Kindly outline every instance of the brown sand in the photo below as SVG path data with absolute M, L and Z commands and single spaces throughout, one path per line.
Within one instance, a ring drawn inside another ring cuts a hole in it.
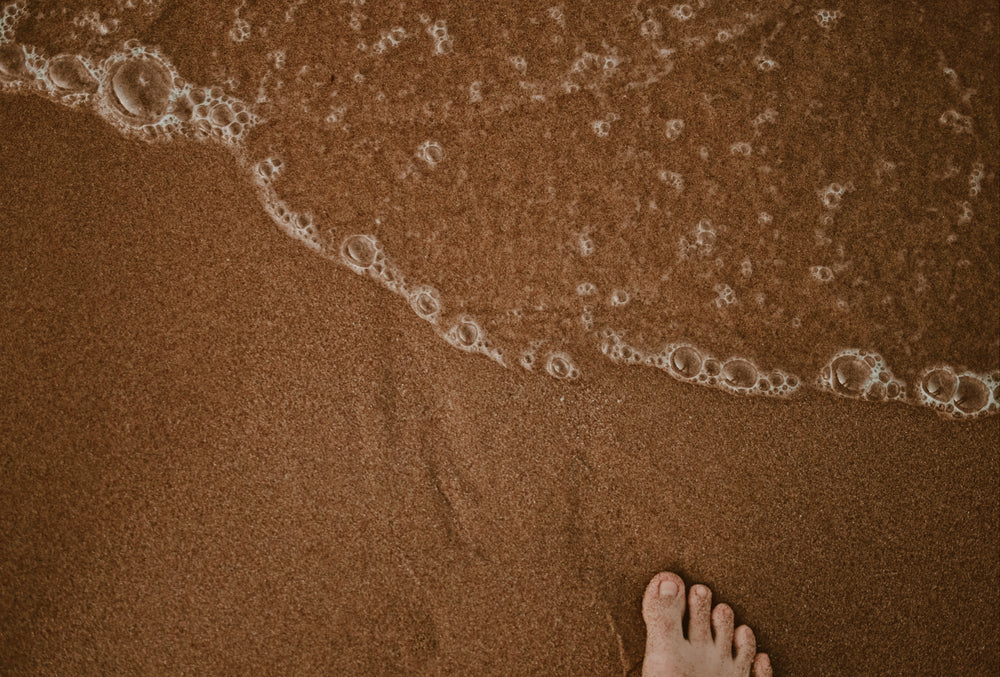
M 645 638 L 639 603 L 648 578 L 663 569 L 706 584 L 752 628 L 779 675 L 985 675 L 1000 671 L 998 557 L 998 416 L 965 423 L 940 420 L 926 409 L 840 400 L 810 392 L 790 401 L 747 399 L 672 382 L 646 370 L 620 370 L 618 378 L 571 386 L 459 353 L 438 339 L 398 298 L 314 255 L 276 231 L 226 154 L 188 142 L 154 148 L 120 138 L 102 122 L 27 96 L 0 98 L 3 282 L 0 432 L 0 672 L 13 675 L 128 674 L 350 674 L 612 675 L 638 671 Z

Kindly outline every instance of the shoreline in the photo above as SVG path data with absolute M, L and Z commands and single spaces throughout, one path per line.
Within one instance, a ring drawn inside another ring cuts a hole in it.
M 2 601 L 7 627 L 0 658 L 16 674 L 91 673 L 115 668 L 165 674 L 183 670 L 454 674 L 618 674 L 642 658 L 641 591 L 652 574 L 664 568 L 710 586 L 755 632 L 779 674 L 916 673 L 932 664 L 951 674 L 989 673 L 1000 667 L 997 608 L 1000 417 L 947 422 L 920 408 L 879 405 L 810 393 L 792 401 L 741 397 L 669 381 L 645 370 L 622 370 L 619 378 L 572 386 L 466 355 L 441 342 L 406 306 L 367 281 L 318 257 L 277 231 L 222 152 L 202 146 L 145 146 L 36 98 L 1 96 L 0 127 L 9 133 L 0 154 L 10 188 L 0 200 L 4 227 L 3 432 Z

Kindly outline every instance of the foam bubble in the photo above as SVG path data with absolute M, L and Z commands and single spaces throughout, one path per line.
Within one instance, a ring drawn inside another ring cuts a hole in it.
M 9 43 L 7 44 L 0 44 L 0 78 L 10 81 L 16 81 L 21 80 L 29 76 L 29 71 L 27 67 L 25 53 L 23 47 L 18 44 Z
M 734 291 L 729 285 L 722 283 L 717 283 L 713 288 L 717 295 L 717 297 L 714 301 L 715 305 L 720 308 L 736 303 L 737 299 Z
M 674 349 L 670 355 L 669 366 L 672 372 L 677 376 L 684 379 L 691 379 L 696 378 L 701 370 L 702 364 L 702 358 L 699 352 L 693 346 L 683 345 Z
M 647 39 L 654 39 L 659 37 L 662 29 L 660 23 L 653 18 L 648 18 L 640 24 L 640 34 Z
M 959 113 L 953 109 L 949 109 L 942 114 L 939 119 L 939 123 L 944 126 L 951 128 L 952 132 L 956 134 L 973 134 L 973 121 L 971 117 Z
M 369 269 L 369 273 L 386 288 L 393 292 L 404 296 L 408 296 L 408 287 L 405 281 L 405 277 L 402 271 L 388 259 L 380 249 L 376 256 L 375 261 Z
M 935 409 L 948 416 L 957 417 L 975 416 L 989 411 L 994 412 L 1000 403 L 997 390 L 1000 378 L 996 372 L 989 374 L 976 374 L 969 372 L 959 372 L 948 366 L 936 366 L 925 371 L 921 377 L 917 394 L 920 403 Z
M 421 143 L 416 152 L 417 157 L 430 166 L 433 167 L 440 163 L 445 157 L 443 149 L 439 143 L 435 141 L 428 140 Z
M 837 210 L 840 206 L 845 192 L 853 189 L 853 185 L 850 183 L 843 185 L 835 182 L 819 189 L 817 193 L 823 206 L 829 210 Z
M 380 250 L 377 240 L 369 235 L 358 234 L 349 236 L 344 240 L 341 249 L 341 258 L 347 265 L 359 273 L 368 269 L 373 265 Z
M 839 10 L 817 9 L 814 11 L 813 18 L 821 28 L 827 30 L 836 26 L 838 21 L 844 14 Z
M 810 269 L 810 273 L 813 278 L 820 282 L 825 283 L 832 281 L 834 275 L 831 269 L 825 266 L 812 266 Z
M 672 186 L 676 192 L 681 193 L 684 188 L 684 183 L 683 176 L 677 172 L 661 169 L 658 174 L 659 180 Z
M 212 108 L 208 116 L 209 121 L 214 125 L 221 127 L 226 127 L 233 123 L 236 118 L 236 114 L 228 103 L 219 103 Z
M 610 305 L 617 307 L 627 305 L 631 297 L 627 291 L 619 289 L 615 289 L 610 296 Z
M 959 377 L 953 401 L 955 407 L 964 414 L 972 414 L 984 409 L 990 402 L 990 390 L 982 380 L 972 375 L 963 375 Z
M 844 395 L 859 396 L 865 392 L 872 379 L 873 367 L 859 355 L 846 354 L 836 358 L 831 364 L 831 384 L 836 392 Z
M 865 399 L 880 401 L 886 399 L 886 386 L 883 382 L 876 381 L 871 384 L 864 394 Z
M 485 352 L 485 334 L 476 320 L 469 316 L 463 315 L 445 332 L 444 337 L 451 344 L 467 352 Z
M 752 146 L 748 143 L 744 141 L 740 141 L 732 144 L 729 149 L 730 155 L 740 155 L 746 157 L 752 155 Z
M 771 71 L 778 67 L 778 63 L 773 59 L 764 55 L 758 55 L 754 61 L 758 70 L 766 72 Z
M 958 381 L 954 373 L 949 368 L 938 368 L 925 373 L 921 380 L 920 386 L 923 393 L 934 401 L 941 403 L 949 403 L 954 396 Z
M 110 87 L 106 100 L 113 111 L 120 120 L 134 126 L 155 123 L 162 119 L 167 112 L 172 87 L 173 77 L 168 68 L 157 59 L 150 57 L 138 57 L 128 59 L 113 65 L 109 71 L 108 80 Z
M 80 59 L 77 55 L 69 54 L 61 54 L 52 58 L 48 64 L 47 74 L 48 78 L 56 88 L 65 92 L 92 92 L 97 90 L 98 82 L 91 71 Z
M 819 387 L 847 397 L 863 397 L 868 400 L 905 399 L 905 384 L 893 376 L 880 355 L 849 349 L 839 353 L 823 368 L 819 381 Z
M 669 11 L 670 16 L 679 21 L 687 21 L 694 18 L 695 13 L 693 8 L 688 4 L 674 4 Z
M 474 345 L 479 338 L 480 334 L 480 330 L 478 324 L 471 320 L 465 320 L 456 325 L 456 336 L 460 343 L 470 347 Z
M 684 129 L 685 125 L 684 121 L 680 119 L 672 119 L 667 121 L 666 125 L 665 134 L 666 138 L 671 141 L 675 140 L 680 137 Z
M 239 43 L 249 39 L 251 32 L 251 26 L 245 19 L 237 17 L 229 33 L 230 39 L 234 42 Z
M 609 136 L 611 124 L 606 120 L 595 120 L 591 122 L 591 128 L 597 136 L 603 138 Z
M 537 349 L 544 343 L 540 341 L 532 341 L 525 350 L 522 351 L 520 359 L 520 363 L 523 368 L 530 371 L 533 370 L 536 358 Z
M 273 181 L 280 173 L 283 167 L 283 163 L 281 159 L 276 157 L 269 157 L 254 165 L 253 169 L 255 180 L 259 185 L 265 185 Z
M 437 324 L 442 307 L 438 291 L 432 287 L 424 285 L 412 289 L 409 295 L 409 302 L 411 307 L 418 316 L 432 323 Z
M 711 379 L 715 379 L 721 374 L 722 368 L 722 363 L 717 358 L 705 358 L 702 368 L 703 373 Z
M 555 378 L 563 380 L 571 380 L 576 379 L 579 375 L 579 371 L 570 356 L 562 352 L 553 352 L 548 355 L 546 362 L 546 372 Z
M 747 389 L 752 387 L 757 383 L 758 375 L 758 370 L 752 363 L 747 360 L 739 358 L 735 358 L 727 361 L 724 365 L 722 371 L 723 383 L 732 388 Z

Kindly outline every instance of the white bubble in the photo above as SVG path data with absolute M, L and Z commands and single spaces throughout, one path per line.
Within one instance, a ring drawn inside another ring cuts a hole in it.
M 53 57 L 48 64 L 47 75 L 50 81 L 60 90 L 64 92 L 94 92 L 98 86 L 97 80 L 92 72 L 81 60 L 77 55 L 67 54 L 63 54 Z
M 824 207 L 829 210 L 834 210 L 839 208 L 844 194 L 848 187 L 835 182 L 817 190 L 817 192 Z
M 342 261 L 355 271 L 361 273 L 369 269 L 376 261 L 381 250 L 381 246 L 373 236 L 362 234 L 347 236 L 343 242 L 341 248 L 341 255 Z
M 655 39 L 660 37 L 662 29 L 660 23 L 651 17 L 640 23 L 640 34 L 647 39 Z
M 443 20 L 438 20 L 429 25 L 426 30 L 428 34 L 432 36 L 436 40 L 442 40 L 447 38 L 448 34 L 446 22 Z
M 434 288 L 426 285 L 421 285 L 410 290 L 408 294 L 408 300 L 411 307 L 418 316 L 425 320 L 434 324 L 437 324 L 442 307 L 438 291 Z
M 469 93 L 470 103 L 477 103 L 483 100 L 481 89 L 482 83 L 479 81 L 473 81 L 469 87 Z
M 626 305 L 630 301 L 630 296 L 628 292 L 620 289 L 615 289 L 612 293 L 609 300 L 610 305 L 617 307 Z
M 768 72 L 778 68 L 778 63 L 772 58 L 763 55 L 759 55 L 753 60 L 759 71 Z
M 562 380 L 575 380 L 579 375 L 579 370 L 569 355 L 563 352 L 552 352 L 547 356 L 546 363 L 546 372 L 553 377 Z
M 776 121 L 778 116 L 777 111 L 771 108 L 767 108 L 756 116 L 751 122 L 751 125 L 756 128 L 766 123 L 772 123 Z
M 951 129 L 953 133 L 958 134 L 962 133 L 969 134 L 973 134 L 973 121 L 971 117 L 959 113 L 953 109 L 949 109 L 942 114 L 939 119 L 939 123 Z
M 981 184 L 982 180 L 985 176 L 985 167 L 981 162 L 977 162 L 972 165 L 972 169 L 969 176 L 969 193 L 970 197 L 977 197 L 981 191 Z
M 521 353 L 520 359 L 520 363 L 523 368 L 530 371 L 533 370 L 535 362 L 535 352 L 526 350 Z
M 852 397 L 859 397 L 865 393 L 876 377 L 876 369 L 877 363 L 875 356 L 852 350 L 847 350 L 835 356 L 821 372 L 821 382 L 827 388 L 841 395 Z
M 658 174 L 659 179 L 663 182 L 671 186 L 679 193 L 683 191 L 684 187 L 684 180 L 681 174 L 674 171 L 670 171 L 661 169 Z
M 249 38 L 251 34 L 251 28 L 249 22 L 241 18 L 236 18 L 229 32 L 230 39 L 234 42 L 239 43 L 243 42 Z
M 461 349 L 468 351 L 475 351 L 484 349 L 484 333 L 477 321 L 469 316 L 462 316 L 446 333 L 444 337 L 453 345 Z
M 740 358 L 732 358 L 724 363 L 721 374 L 722 378 L 722 384 L 732 389 L 743 390 L 751 388 L 757 385 L 758 379 L 758 370 L 756 366 L 748 360 Z
M 277 157 L 269 157 L 257 163 L 253 168 L 255 181 L 259 184 L 267 184 L 271 182 L 279 176 L 284 165 L 282 160 Z
M 432 167 L 440 163 L 445 157 L 443 148 L 438 142 L 429 140 L 424 142 L 417 148 L 417 157 Z
M 735 291 L 728 285 L 723 283 L 717 283 L 713 288 L 717 295 L 717 296 L 714 302 L 717 307 L 722 308 L 733 304 L 737 302 Z
M 446 55 L 454 53 L 454 41 L 451 37 L 436 41 L 434 52 L 435 55 Z
M 813 15 L 814 19 L 822 29 L 829 29 L 834 27 L 843 14 L 840 10 L 816 9 Z
M 823 283 L 827 283 L 833 280 L 834 275 L 831 269 L 825 266 L 813 266 L 809 268 L 811 276 L 818 281 Z
M 703 359 L 699 351 L 691 345 L 681 345 L 671 348 L 668 347 L 669 357 L 667 364 L 668 368 L 675 376 L 685 380 L 696 378 L 702 369 Z
M 671 141 L 675 140 L 679 138 L 684 129 L 685 125 L 684 121 L 680 119 L 671 119 L 666 122 L 665 134 L 667 139 Z
M 669 13 L 671 17 L 679 21 L 687 21 L 695 17 L 694 9 L 689 4 L 676 4 L 671 7 Z
M 133 126 L 158 122 L 166 114 L 173 84 L 173 75 L 166 65 L 158 59 L 150 57 L 139 57 L 116 62 L 110 67 L 107 79 L 109 85 L 105 98 L 108 107 L 118 120 Z

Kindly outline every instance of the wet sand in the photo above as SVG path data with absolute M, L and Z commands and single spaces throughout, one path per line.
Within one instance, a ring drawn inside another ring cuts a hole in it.
M 841 400 L 810 391 L 788 401 L 745 398 L 674 382 L 648 370 L 617 369 L 616 377 L 569 385 L 458 352 L 440 340 L 396 297 L 279 234 L 225 152 L 189 142 L 153 147 L 121 138 L 99 120 L 29 97 L 0 97 L 2 252 L 0 459 L 0 663 L 5 674 L 346 674 L 612 675 L 639 672 L 645 636 L 639 606 L 645 582 L 660 569 L 706 585 L 752 628 L 778 675 L 993 674 L 1000 670 L 998 446 L 1000 417 L 947 422 L 924 408 Z

